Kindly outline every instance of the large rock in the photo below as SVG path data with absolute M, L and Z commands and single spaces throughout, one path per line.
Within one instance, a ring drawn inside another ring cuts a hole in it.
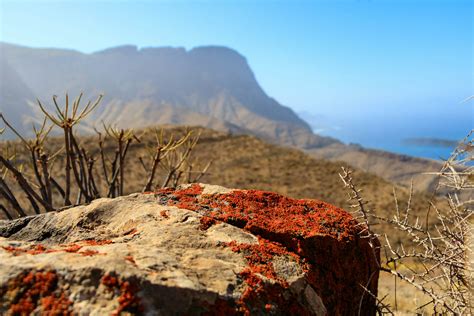
M 114 199 L 99 199 L 86 206 L 9 221 L 0 221 L 0 314 L 43 314 L 71 313 L 80 315 L 135 314 L 157 315 L 190 314 L 276 314 L 315 315 L 356 314 L 361 310 L 364 315 L 374 314 L 374 300 L 364 292 L 362 285 L 376 295 L 378 276 L 374 254 L 367 241 L 359 236 L 361 228 L 348 213 L 329 204 L 314 200 L 294 200 L 270 192 L 231 190 L 215 186 L 195 184 L 148 194 L 135 194 Z

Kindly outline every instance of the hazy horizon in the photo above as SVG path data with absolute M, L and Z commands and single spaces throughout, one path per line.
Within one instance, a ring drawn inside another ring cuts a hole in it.
M 258 1 L 181 1 L 177 2 L 157 1 L 112 2 L 108 1 L 18 1 L 0 0 L 0 41 L 32 47 L 66 48 L 88 53 L 126 44 L 142 47 L 170 46 L 190 49 L 197 46 L 216 45 L 230 47 L 246 57 L 258 81 L 267 94 L 283 104 L 290 107 L 312 125 L 316 132 L 371 147 L 410 154 L 410 149 L 402 145 L 403 139 L 422 137 L 454 140 L 462 138 L 474 124 L 474 106 L 460 102 L 473 94 L 473 27 L 472 23 L 473 5 L 471 1 L 313 1 Z M 426 153 L 425 157 L 433 157 L 439 154 Z

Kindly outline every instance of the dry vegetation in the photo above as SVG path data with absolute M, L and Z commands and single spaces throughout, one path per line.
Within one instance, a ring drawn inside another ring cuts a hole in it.
M 353 203 L 354 212 L 359 221 L 364 224 L 363 237 L 368 239 L 381 272 L 386 273 L 394 278 L 393 292 L 378 296 L 379 314 L 393 314 L 399 310 L 397 290 L 403 289 L 414 296 L 415 301 L 410 302 L 405 295 L 401 308 L 422 314 L 442 314 L 471 315 L 474 307 L 473 283 L 474 279 L 473 254 L 473 222 L 472 218 L 474 202 L 474 147 L 473 130 L 454 151 L 452 155 L 444 164 L 440 171 L 435 173 L 439 179 L 433 197 L 439 192 L 445 193 L 446 204 L 442 205 L 432 201 L 422 214 L 413 214 L 410 199 L 405 207 L 400 206 L 394 190 L 395 213 L 390 216 L 380 216 L 369 207 L 362 196 L 362 190 L 354 184 L 352 172 L 344 168 L 340 176 L 349 192 L 350 198 Z M 404 234 L 404 238 L 398 244 L 388 230 L 382 234 L 376 232 L 374 226 L 380 223 L 384 223 Z M 379 251 L 383 254 L 380 261 L 376 255 Z M 386 290 L 386 278 L 382 283 Z M 397 281 L 401 283 L 402 287 L 397 286 Z M 369 291 L 366 295 L 375 295 Z
M 144 129 L 138 131 L 118 129 L 109 125 L 102 126 L 95 136 L 78 136 L 74 131 L 74 126 L 98 105 L 92 103 L 81 109 L 77 100 L 67 109 L 56 104 L 55 115 L 49 108 L 41 107 L 47 116 L 42 126 L 35 130 L 36 139 L 25 139 L 1 142 L 0 215 L 10 218 L 59 209 L 88 202 L 99 197 L 110 197 L 142 191 L 152 191 L 159 187 L 199 181 L 234 188 L 269 190 L 298 198 L 317 198 L 347 209 L 351 204 L 339 178 L 342 163 L 316 159 L 298 150 L 269 144 L 249 135 L 232 135 L 198 127 L 192 128 L 167 126 Z M 391 303 L 391 309 L 413 311 L 418 306 L 431 301 L 433 306 L 446 308 L 446 298 L 435 298 L 425 289 L 413 285 L 412 277 L 419 268 L 427 269 L 426 263 L 417 262 L 407 248 L 412 247 L 427 247 L 434 239 L 424 239 L 423 243 L 413 235 L 416 230 L 428 234 L 439 232 L 434 224 L 445 224 L 437 211 L 458 209 L 460 205 L 456 195 L 447 200 L 441 200 L 428 193 L 414 192 L 398 186 L 370 173 L 356 170 L 344 177 L 347 184 L 353 178 L 357 180 L 356 192 L 360 188 L 364 190 L 364 198 L 371 203 L 359 205 L 359 212 L 371 230 L 367 237 L 387 236 L 390 243 L 385 245 L 387 256 L 386 261 L 380 264 L 381 269 L 391 274 L 381 278 L 381 299 L 386 293 L 391 295 L 381 303 L 381 309 L 388 310 L 387 303 Z M 411 220 L 421 217 L 425 219 L 433 217 L 438 219 L 417 224 Z M 405 300 L 401 294 L 393 295 L 395 290 L 399 292 L 411 289 Z M 443 176 L 452 171 L 446 164 Z M 402 285 L 394 285 L 393 278 L 398 278 Z M 409 210 L 406 222 L 402 210 Z M 375 210 L 364 214 L 361 208 Z M 433 271 L 437 273 L 442 271 L 438 265 Z M 445 253 L 452 249 L 442 248 Z M 428 208 L 432 214 L 425 215 Z M 442 238 L 437 241 L 447 244 Z M 12 130 L 15 126 L 6 126 Z M 394 203 L 394 192 L 397 198 Z

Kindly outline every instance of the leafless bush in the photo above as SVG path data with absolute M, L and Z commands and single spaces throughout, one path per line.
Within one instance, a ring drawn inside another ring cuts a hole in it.
M 201 171 L 194 171 L 195 163 L 192 156 L 192 152 L 198 142 L 200 137 L 200 133 L 193 136 L 191 131 L 186 131 L 185 133 L 184 140 L 176 150 L 170 152 L 165 158 L 162 165 L 163 170 L 165 171 L 167 175 L 161 187 L 167 187 L 171 182 L 172 186 L 177 186 L 180 181 L 190 183 L 199 181 L 202 176 L 206 173 L 212 162 L 211 160 Z M 181 180 L 185 177 L 185 181 Z
M 364 227 L 362 233 L 364 238 L 368 238 L 372 247 L 379 247 L 375 240 L 381 237 L 385 242 L 380 249 L 386 256 L 379 264 L 379 271 L 391 274 L 397 279 L 408 284 L 429 298 L 428 302 L 418 307 L 419 310 L 431 308 L 434 314 L 444 314 L 471 315 L 473 308 L 473 268 L 472 264 L 473 254 L 473 226 L 472 219 L 474 200 L 474 157 L 473 130 L 469 135 L 461 142 L 439 172 L 434 173 L 440 178 L 436 190 L 445 193 L 446 207 L 440 208 L 432 199 L 427 207 L 426 214 L 422 217 L 411 214 L 411 194 L 406 207 L 402 211 L 394 189 L 395 215 L 391 218 L 378 217 L 367 205 L 352 178 L 351 171 L 344 168 L 340 176 L 350 193 L 350 200 L 354 201 L 355 215 Z M 381 236 L 374 232 L 373 227 L 382 222 L 387 223 L 405 234 L 406 238 L 399 246 L 385 234 Z M 392 309 L 383 299 L 378 299 L 379 313 L 393 314 Z
M 94 148 L 90 143 L 86 145 L 81 143 L 75 132 L 75 127 L 83 121 L 100 103 L 102 96 L 81 107 L 82 93 L 70 104 L 67 93 L 64 106 L 60 106 L 56 96 L 53 97 L 53 107 L 46 107 L 38 99 L 38 105 L 45 116 L 42 124 L 39 128 L 33 127 L 34 137 L 30 139 L 22 136 L 14 126 L 0 113 L 0 120 L 17 136 L 28 155 L 26 160 L 23 154 L 21 162 L 10 142 L 2 142 L 2 149 L 0 153 L 0 211 L 9 219 L 25 216 L 31 211 L 37 214 L 89 202 L 100 197 L 116 197 L 124 194 L 127 183 L 125 171 L 128 159 L 127 154 L 132 142 L 140 144 L 140 138 L 130 129 L 122 129 L 109 125 L 103 124 L 103 132 L 96 130 L 98 148 Z M 155 145 L 148 146 L 149 158 L 140 157 L 140 162 L 148 175 L 142 191 L 149 191 L 156 188 L 155 182 L 158 170 L 162 169 L 166 172 L 162 186 L 175 185 L 187 181 L 197 181 L 208 170 L 210 163 L 196 176 L 182 177 L 185 167 L 192 173 L 192 151 L 198 142 L 199 134 L 193 136 L 190 130 L 176 140 L 172 136 L 165 138 L 162 131 L 155 130 Z M 62 145 L 50 146 L 45 143 L 52 139 L 49 134 L 55 127 L 63 131 Z M 20 194 L 28 199 L 29 205 L 21 202 Z M 52 169 L 56 162 L 61 167 Z M 74 204 L 70 199 L 76 193 Z M 5 130 L 1 128 L 0 135 Z

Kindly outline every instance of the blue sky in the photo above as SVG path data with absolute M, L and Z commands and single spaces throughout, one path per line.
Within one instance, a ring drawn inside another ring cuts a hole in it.
M 207 44 L 230 46 L 246 56 L 259 82 L 267 93 L 314 123 L 316 129 L 343 139 L 377 147 L 380 138 L 423 137 L 458 138 L 474 126 L 474 104 L 459 104 L 462 100 L 473 94 L 473 19 L 474 1 L 448 0 L 410 0 L 282 1 L 88 1 L 42 1 L 0 0 L 0 40 L 35 47 L 59 47 L 91 52 L 123 44 L 135 44 L 139 46 L 183 46 L 187 48 Z

